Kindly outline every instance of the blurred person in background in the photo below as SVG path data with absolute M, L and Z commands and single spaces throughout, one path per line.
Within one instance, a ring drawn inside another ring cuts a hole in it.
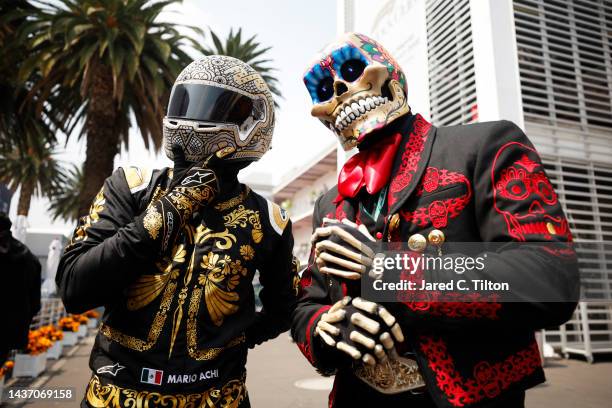
M 41 303 L 41 266 L 38 260 L 27 247 L 13 237 L 11 233 L 11 222 L 6 213 L 0 212 L 0 258 L 2 286 L 5 290 L 0 298 L 0 326 L 5 328 L 0 338 L 0 365 L 6 360 L 9 352 L 14 349 L 23 349 L 27 347 L 29 327 L 33 318 L 40 309 Z

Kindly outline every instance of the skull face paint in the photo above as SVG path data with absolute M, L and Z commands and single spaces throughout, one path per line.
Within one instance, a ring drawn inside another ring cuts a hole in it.
M 557 214 L 558 198 L 542 167 L 537 152 L 532 148 L 517 142 L 512 142 L 505 145 L 498 151 L 494 161 L 492 173 L 494 204 L 496 211 L 504 217 L 510 236 L 519 241 L 525 241 L 528 237 L 532 239 L 553 240 L 556 236 L 571 242 L 571 236 L 567 222 L 563 217 L 550 215 Z M 512 164 L 508 165 L 504 157 L 519 157 Z
M 361 143 L 368 134 L 385 126 L 395 119 L 411 111 L 407 103 L 407 86 L 404 74 L 397 63 L 379 43 L 361 34 L 350 33 L 345 35 L 338 41 L 328 46 L 321 57 L 305 72 L 304 81 L 314 104 L 311 114 L 319 119 L 336 134 L 345 150 L 349 150 Z

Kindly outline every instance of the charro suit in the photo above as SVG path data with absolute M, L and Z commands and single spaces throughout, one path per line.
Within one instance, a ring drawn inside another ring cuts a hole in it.
M 521 247 L 489 254 L 489 272 L 501 280 L 529 282 L 535 275 L 568 299 L 573 299 L 578 283 L 577 261 L 571 245 L 571 233 L 554 189 L 547 177 L 537 153 L 522 131 L 512 123 L 505 121 L 440 128 L 433 127 L 419 115 L 407 115 L 380 131 L 377 137 L 384 138 L 400 132 L 402 139 L 396 154 L 389 182 L 380 195 L 372 196 L 363 191 L 354 198 L 338 197 L 338 188 L 333 188 L 318 200 L 314 208 L 313 227 L 320 226 L 324 217 L 340 219 L 347 218 L 367 226 L 372 235 L 405 248 L 408 240 L 416 234 L 426 236 L 434 229 L 441 230 L 446 237 L 445 255 L 452 256 L 452 244 L 459 242 L 553 242 L 562 246 L 558 251 L 532 250 Z M 350 364 L 335 350 L 324 347 L 314 330 L 321 315 L 347 293 L 347 282 L 320 273 L 312 257 L 301 278 L 301 295 L 294 316 L 292 333 L 304 355 L 322 374 L 336 374 L 334 388 L 330 396 L 330 406 L 339 407 L 350 406 L 389 405 L 453 407 L 474 406 L 522 406 L 523 391 L 545 381 L 533 330 L 563 323 L 569 318 L 576 305 L 574 301 L 556 302 L 503 303 L 492 301 L 453 302 L 409 301 L 384 304 L 396 316 L 407 338 L 402 351 L 413 353 L 426 383 L 426 392 L 421 397 L 409 393 L 390 395 L 378 393 L 356 378 Z M 377 217 L 371 204 L 385 202 Z
M 247 348 L 274 337 L 288 328 L 290 314 L 294 306 L 297 283 L 296 267 L 292 262 L 292 238 L 290 221 L 283 210 L 237 182 L 234 189 L 194 214 L 180 231 L 169 252 L 160 256 L 134 222 L 134 218 L 143 213 L 150 204 L 166 193 L 172 178 L 172 169 L 164 169 L 150 172 L 137 168 L 116 170 L 107 180 L 95 199 L 88 216 L 82 218 L 61 260 L 56 280 L 68 312 L 79 312 L 103 305 L 106 310 L 89 360 L 93 375 L 86 392 L 84 406 L 182 406 L 186 403 L 204 407 L 229 407 L 248 406 L 248 396 L 245 385 Z M 262 311 L 256 312 L 252 281 L 256 270 L 260 272 Z

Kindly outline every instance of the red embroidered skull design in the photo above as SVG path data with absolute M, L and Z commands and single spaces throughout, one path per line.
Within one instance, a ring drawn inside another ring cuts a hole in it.
M 511 142 L 503 146 L 497 153 L 493 162 L 492 175 L 494 202 L 494 206 L 497 212 L 503 215 L 510 235 L 518 241 L 525 241 L 529 238 L 549 240 L 557 236 L 571 241 L 571 237 L 566 219 L 561 214 L 556 193 L 545 173 L 536 151 L 532 148 L 517 142 Z M 507 167 L 507 157 L 520 157 Z

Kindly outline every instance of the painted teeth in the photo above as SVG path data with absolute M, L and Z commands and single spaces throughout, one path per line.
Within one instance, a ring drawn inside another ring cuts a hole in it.
M 354 120 L 358 118 L 363 114 L 379 106 L 388 102 L 388 98 L 379 96 L 370 96 L 365 98 L 364 98 L 346 105 L 337 116 L 335 122 L 335 127 L 338 131 L 342 131 Z

